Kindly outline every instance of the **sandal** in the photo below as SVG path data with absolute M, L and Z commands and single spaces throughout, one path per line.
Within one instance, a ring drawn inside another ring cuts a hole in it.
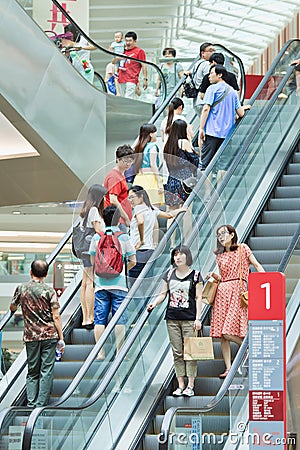
M 178 387 L 172 394 L 174 397 L 179 397 L 183 395 L 183 391 L 185 390 Z
M 227 377 L 228 374 L 230 369 L 226 369 L 223 373 L 219 375 L 219 378 L 223 379 Z

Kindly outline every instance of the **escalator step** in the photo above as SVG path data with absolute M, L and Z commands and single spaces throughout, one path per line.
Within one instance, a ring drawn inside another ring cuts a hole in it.
M 83 364 L 83 361 L 60 361 L 55 363 L 54 370 L 54 375 L 55 379 L 74 378 Z M 101 372 L 104 370 L 104 366 L 106 367 L 111 363 L 105 360 L 99 363 L 97 361 L 92 364 L 89 369 L 85 377 L 88 378 L 93 378 L 100 370 Z
M 94 345 L 82 345 L 76 344 L 78 345 L 66 345 L 66 346 L 63 357 L 62 356 L 62 361 L 84 361 L 87 357 L 91 351 L 93 349 Z
M 278 224 L 267 224 L 262 223 L 262 224 L 256 224 L 255 235 L 258 237 L 263 237 L 276 236 L 278 233 Z M 285 227 L 280 226 L 280 235 L 283 236 L 292 236 L 295 232 L 298 226 L 298 223 L 287 223 L 283 226 Z
M 298 186 L 299 189 L 300 183 L 300 174 L 295 174 L 293 175 L 283 175 L 281 178 L 281 185 L 284 186 Z
M 299 185 L 297 186 L 278 186 L 275 191 L 275 194 L 276 198 L 299 198 Z
M 275 250 L 277 249 L 282 250 L 286 250 L 291 240 L 291 236 L 275 236 L 277 235 L 270 237 L 251 237 L 248 242 L 250 247 L 253 251 L 260 250 Z M 281 232 L 279 231 L 277 227 L 277 231 Z
M 254 254 L 255 256 L 261 264 L 277 264 L 277 266 L 278 266 L 282 258 L 285 253 L 286 249 L 284 250 L 256 250 Z
M 263 222 L 266 223 L 277 223 L 279 229 L 281 224 L 292 223 L 299 223 L 300 221 L 300 211 L 296 211 L 292 210 L 293 211 L 264 211 L 262 215 Z
M 228 415 L 211 415 L 207 416 L 205 415 L 201 417 L 202 427 L 202 433 L 215 433 L 220 434 L 228 432 L 230 424 L 230 420 Z M 194 416 L 184 415 L 176 415 L 176 427 L 186 428 L 190 430 Z M 157 415 L 155 418 L 155 429 L 156 433 L 160 432 L 161 427 L 164 416 L 162 415 Z
M 300 162 L 298 163 L 294 163 L 288 164 L 287 170 L 288 172 L 288 174 L 300 174 Z
M 278 198 L 270 199 L 269 204 L 269 209 L 272 210 L 300 210 L 300 191 L 299 193 L 299 197 L 297 198 Z M 299 187 L 299 192 L 300 190 L 300 185 Z
M 82 345 L 88 344 L 93 345 L 95 344 L 94 331 L 92 330 L 87 330 L 83 328 L 76 328 L 72 330 L 71 335 L 71 343 L 74 344 L 84 344 Z
M 295 154 L 293 156 L 293 162 L 296 163 L 300 163 L 300 152 L 298 151 L 299 152 L 295 152 Z
M 188 406 L 194 408 L 200 408 L 205 406 L 215 397 L 211 396 L 195 396 L 188 399 Z M 182 397 L 176 398 L 172 396 L 167 396 L 165 400 L 165 410 L 166 410 L 172 407 L 178 407 L 187 406 L 186 399 Z M 225 396 L 217 406 L 211 411 L 206 414 L 227 414 L 229 409 L 229 397 Z

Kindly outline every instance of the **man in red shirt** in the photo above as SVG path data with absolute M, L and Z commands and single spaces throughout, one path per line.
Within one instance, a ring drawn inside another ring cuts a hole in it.
M 118 71 L 118 81 L 120 89 L 121 95 L 128 98 L 136 98 L 136 91 L 139 80 L 139 74 L 142 69 L 144 79 L 143 80 L 143 87 L 145 91 L 148 87 L 147 70 L 147 66 L 134 60 L 126 59 L 124 65 L 121 70 Z M 125 38 L 125 48 L 124 55 L 145 61 L 146 59 L 146 55 L 144 50 L 136 46 L 137 36 L 135 32 L 131 31 L 126 33 Z
M 126 233 L 126 227 L 129 226 L 132 218 L 132 210 L 131 205 L 128 199 L 128 187 L 124 172 L 129 169 L 133 162 L 134 158 L 134 150 L 128 145 L 118 146 L 116 153 L 116 166 L 105 176 L 104 185 L 107 190 L 104 203 L 104 207 L 111 205 L 115 206 L 119 209 L 121 217 L 120 222 L 120 229 Z

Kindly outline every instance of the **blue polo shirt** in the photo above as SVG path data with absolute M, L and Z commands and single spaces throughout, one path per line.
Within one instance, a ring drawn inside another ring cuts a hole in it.
M 226 137 L 232 128 L 235 122 L 236 110 L 241 107 L 241 105 L 236 91 L 226 83 L 222 81 L 209 86 L 204 97 L 204 104 L 207 104 L 211 106 L 222 97 L 228 87 L 230 90 L 223 100 L 215 106 L 211 108 L 204 128 L 205 134 L 220 138 L 226 138 Z

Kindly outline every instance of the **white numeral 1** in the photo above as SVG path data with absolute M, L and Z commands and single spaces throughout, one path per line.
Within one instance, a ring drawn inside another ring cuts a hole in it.
M 265 287 L 266 291 L 266 308 L 268 311 L 271 307 L 270 296 L 270 283 L 265 283 L 260 286 L 260 287 L 264 289 Z

